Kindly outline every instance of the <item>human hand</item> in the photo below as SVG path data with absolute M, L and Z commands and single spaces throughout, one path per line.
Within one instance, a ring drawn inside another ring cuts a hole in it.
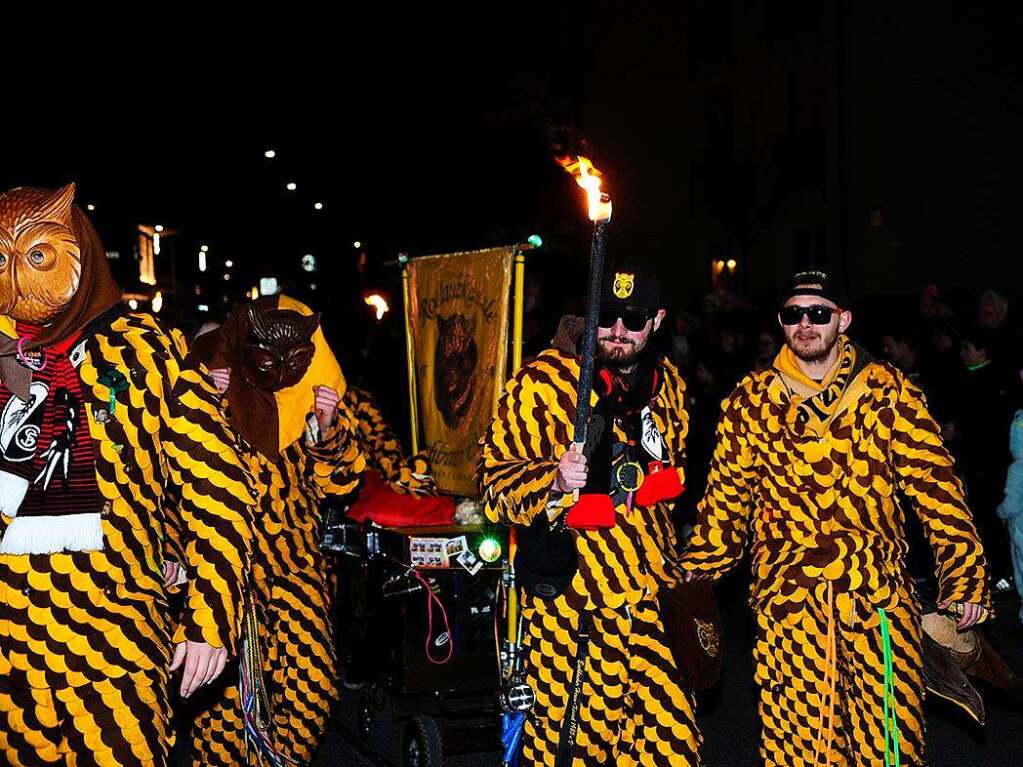
M 218 393 L 222 395 L 227 391 L 230 382 L 231 368 L 218 368 L 210 370 L 210 376 Z
M 336 390 L 324 385 L 313 386 L 314 398 L 314 411 L 320 426 L 321 433 L 326 432 L 336 419 L 340 396 Z
M 562 493 L 569 493 L 580 489 L 585 486 L 588 472 L 587 459 L 576 442 L 564 453 L 559 461 L 558 471 L 553 484 L 553 489 Z
M 694 571 L 690 571 L 686 570 L 684 574 L 684 581 L 688 583 L 696 581 L 697 582 L 709 581 L 713 579 L 713 576 L 709 573 Z
M 215 648 L 206 643 L 186 641 L 177 644 L 170 668 L 172 673 L 184 664 L 180 693 L 183 698 L 187 698 L 202 685 L 212 682 L 223 672 L 227 659 L 227 650 L 223 648 Z
M 960 618 L 956 628 L 961 631 L 965 630 L 971 627 L 984 617 L 986 611 L 983 606 L 975 603 L 959 603 L 943 602 L 938 604 L 939 610 L 955 612 Z
M 169 588 L 176 585 L 182 573 L 183 569 L 179 563 L 169 560 L 164 562 L 163 568 L 164 584 L 165 588 Z

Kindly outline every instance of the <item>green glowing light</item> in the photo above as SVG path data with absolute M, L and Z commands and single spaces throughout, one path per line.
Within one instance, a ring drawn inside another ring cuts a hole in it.
M 490 563 L 495 561 L 500 557 L 502 549 L 500 543 L 496 540 L 492 538 L 486 538 L 481 541 L 478 550 L 479 557 L 485 562 Z
M 541 247 L 543 243 L 542 239 L 538 234 L 534 234 L 528 237 L 527 241 L 532 247 L 537 248 Z

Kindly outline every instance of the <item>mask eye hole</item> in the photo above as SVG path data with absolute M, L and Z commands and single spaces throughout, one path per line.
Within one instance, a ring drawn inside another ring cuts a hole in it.
M 41 250 L 36 249 L 30 252 L 29 259 L 32 264 L 37 266 L 42 265 L 45 260 L 45 256 Z
M 6 254 L 0 253 L 0 269 L 5 268 L 8 262 L 8 258 Z

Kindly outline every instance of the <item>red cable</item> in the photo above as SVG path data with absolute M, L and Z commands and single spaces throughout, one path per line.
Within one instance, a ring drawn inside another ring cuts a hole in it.
M 434 593 L 429 583 L 418 570 L 414 570 L 415 577 L 420 581 L 427 595 L 428 621 L 428 629 L 425 641 L 425 653 L 428 661 L 436 665 L 442 665 L 450 661 L 453 655 L 453 649 L 454 639 L 451 632 L 447 613 L 442 602 Z M 437 660 L 432 657 L 430 645 L 433 634 L 433 605 L 434 601 L 438 605 L 443 619 L 448 640 L 447 656 L 442 660 Z

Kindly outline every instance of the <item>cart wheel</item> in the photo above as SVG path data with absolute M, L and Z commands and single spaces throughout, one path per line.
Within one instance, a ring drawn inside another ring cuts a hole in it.
M 405 767 L 443 767 L 443 751 L 440 727 L 436 720 L 428 716 L 415 716 L 406 723 L 403 738 L 403 763 Z

